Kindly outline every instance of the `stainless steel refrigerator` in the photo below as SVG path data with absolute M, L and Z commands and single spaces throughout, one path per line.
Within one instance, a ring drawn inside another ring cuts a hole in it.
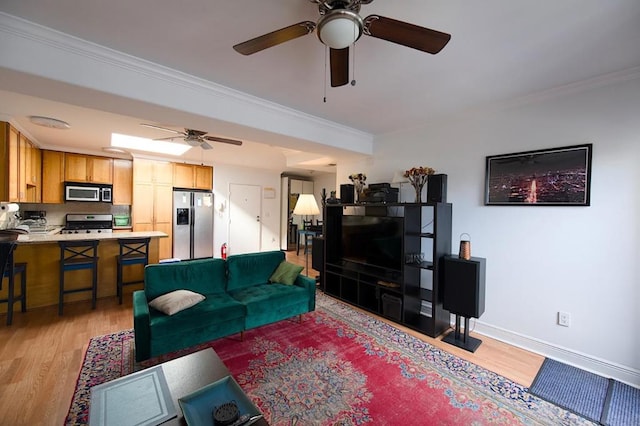
M 173 257 L 185 260 L 209 257 L 213 257 L 213 219 L 214 215 L 213 194 L 208 191 L 174 190 L 173 205 Z

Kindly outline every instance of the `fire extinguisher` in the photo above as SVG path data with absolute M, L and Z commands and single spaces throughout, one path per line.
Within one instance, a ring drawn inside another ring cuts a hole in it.
M 227 245 L 225 242 L 221 247 L 221 258 L 224 260 L 226 260 L 227 256 Z

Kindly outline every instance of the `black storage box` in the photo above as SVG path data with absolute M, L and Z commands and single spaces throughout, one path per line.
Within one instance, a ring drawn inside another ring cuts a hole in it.
M 368 188 L 365 188 L 363 196 L 360 201 L 366 202 L 385 203 L 394 203 L 398 201 L 399 188 L 390 187 L 390 184 L 386 183 L 378 183 L 376 184 L 370 184 Z
M 399 322 L 401 321 L 402 313 L 402 300 L 401 298 L 387 293 L 383 293 L 381 297 L 382 301 L 382 312 L 383 316 L 393 320 Z

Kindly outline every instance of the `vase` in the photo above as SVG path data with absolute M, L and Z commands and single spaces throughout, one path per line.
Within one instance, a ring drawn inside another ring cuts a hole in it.
M 361 194 L 364 188 L 364 184 L 361 182 L 356 182 L 358 181 L 354 182 L 354 193 L 355 191 L 354 201 L 355 203 L 359 203 L 360 202 Z
M 423 186 L 425 185 L 413 185 L 415 190 L 415 202 L 417 203 L 421 203 L 422 201 L 422 194 Z

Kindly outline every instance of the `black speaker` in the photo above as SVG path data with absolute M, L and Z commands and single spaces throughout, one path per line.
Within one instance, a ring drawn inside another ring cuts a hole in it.
M 439 202 L 446 203 L 447 181 L 447 174 L 435 174 L 433 175 L 429 175 L 428 179 L 427 190 L 427 202 Z
M 317 271 L 321 272 L 323 270 L 324 262 L 324 238 L 320 237 L 314 237 L 312 245 L 312 268 Z
M 349 204 L 354 203 L 354 185 L 352 184 L 341 184 L 340 187 L 340 197 L 341 203 L 345 204 Z
M 469 260 L 462 259 L 457 256 L 445 256 L 443 265 L 444 285 L 443 307 L 452 313 L 468 318 L 470 317 L 479 318 L 483 313 L 485 309 L 485 274 L 486 260 L 483 258 L 477 258 L 473 257 Z

